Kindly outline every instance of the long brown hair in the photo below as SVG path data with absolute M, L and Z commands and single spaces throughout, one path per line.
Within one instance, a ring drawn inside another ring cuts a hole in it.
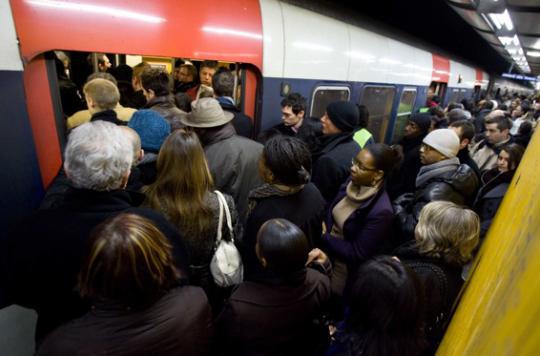
M 169 219 L 173 223 L 188 237 L 195 237 L 205 233 L 211 224 L 212 216 L 212 211 L 205 202 L 205 197 L 214 185 L 208 168 L 203 149 L 197 136 L 194 132 L 181 129 L 173 132 L 164 142 L 159 153 L 157 163 L 157 178 L 155 182 L 144 189 L 146 196 L 146 205 L 156 210 L 163 211 Z
M 129 306 L 143 306 L 154 301 L 177 284 L 181 274 L 174 264 L 171 245 L 164 235 L 156 228 L 150 220 L 138 215 L 123 213 L 107 220 L 94 229 L 88 241 L 83 258 L 82 268 L 79 277 L 79 286 L 81 296 L 97 300 L 111 300 Z

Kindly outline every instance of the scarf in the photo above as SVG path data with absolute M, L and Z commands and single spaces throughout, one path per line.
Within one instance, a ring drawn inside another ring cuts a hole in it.
M 456 171 L 460 164 L 459 160 L 456 156 L 452 158 L 446 159 L 432 164 L 421 167 L 416 179 L 416 188 L 420 187 L 428 181 L 433 178 L 435 178 L 447 172 Z
M 303 189 L 305 185 L 291 186 L 282 185 L 278 184 L 270 184 L 266 183 L 252 190 L 249 194 L 248 201 L 248 216 L 250 215 L 259 200 L 270 197 L 275 196 L 281 197 L 295 194 Z

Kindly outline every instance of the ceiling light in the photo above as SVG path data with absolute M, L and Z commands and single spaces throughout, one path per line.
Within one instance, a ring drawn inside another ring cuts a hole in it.
M 540 51 L 527 51 L 527 55 L 533 57 L 540 57 Z
M 540 51 L 540 39 L 538 39 L 534 45 L 533 44 L 532 48 L 537 49 L 539 49 Z
M 507 9 L 506 8 L 502 14 L 496 13 L 492 13 L 488 14 L 491 20 L 497 29 L 497 30 L 501 30 L 504 25 L 508 31 L 512 31 L 514 28 L 514 26 L 510 17 Z

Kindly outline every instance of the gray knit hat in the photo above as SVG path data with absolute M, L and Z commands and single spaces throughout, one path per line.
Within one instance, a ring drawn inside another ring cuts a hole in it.
M 453 129 L 438 129 L 431 132 L 423 139 L 423 143 L 431 147 L 439 152 L 443 155 L 448 158 L 452 158 L 456 156 L 459 151 L 460 147 L 460 141 L 458 136 Z

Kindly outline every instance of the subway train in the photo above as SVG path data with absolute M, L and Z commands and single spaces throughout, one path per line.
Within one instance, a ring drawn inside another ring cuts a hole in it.
M 532 89 L 488 74 L 482 70 L 437 53 L 418 48 L 412 43 L 405 43 L 351 24 L 276 0 L 180 1 L 171 0 L 140 1 L 100 0 L 11 0 L 0 2 L 0 89 L 0 136 L 4 145 L 0 151 L 4 169 L 0 179 L 1 199 L 0 229 L 4 230 L 38 206 L 46 188 L 56 175 L 61 165 L 66 132 L 59 94 L 53 51 L 82 52 L 100 52 L 152 58 L 166 66 L 173 58 L 185 58 L 194 61 L 210 59 L 235 65 L 242 80 L 242 93 L 239 97 L 239 105 L 253 119 L 258 132 L 274 125 L 280 121 L 280 101 L 287 92 L 299 92 L 308 99 L 308 116 L 322 117 L 327 103 L 337 100 L 350 100 L 367 106 L 371 114 L 370 130 L 378 142 L 394 142 L 398 139 L 409 115 L 424 105 L 429 89 L 440 96 L 444 103 L 477 97 L 487 92 L 530 94 Z M 1 308 L 10 304 L 2 295 Z

